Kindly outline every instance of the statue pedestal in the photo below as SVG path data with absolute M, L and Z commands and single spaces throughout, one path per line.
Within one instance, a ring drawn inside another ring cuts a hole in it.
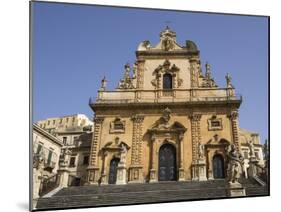
M 150 169 L 150 174 L 149 183 L 153 183 L 158 182 L 156 175 L 156 170 L 154 169 Z
M 184 169 L 183 168 L 179 168 L 179 179 L 177 180 L 181 181 L 185 181 Z
M 33 187 L 32 185 L 33 191 L 33 199 L 35 199 L 39 198 L 39 195 L 41 183 L 42 177 L 41 178 L 42 174 L 41 171 L 35 168 L 33 168 Z
M 88 183 L 86 184 L 91 185 L 98 185 L 100 179 L 98 178 L 100 177 L 99 174 L 99 168 L 97 167 L 89 167 L 87 168 L 88 174 Z
M 69 174 L 69 170 L 66 168 L 62 168 L 57 171 L 59 176 L 59 187 L 68 187 Z
M 101 185 L 107 185 L 108 183 L 106 174 L 102 174 L 101 177 Z
M 247 196 L 246 195 L 245 188 L 239 183 L 238 182 L 234 183 L 231 183 L 230 181 L 228 188 L 228 196 L 233 197 Z
M 204 158 L 200 159 L 198 159 L 197 163 L 192 165 L 192 180 L 197 181 L 205 181 L 207 180 L 206 169 L 206 163 Z
M 143 170 L 143 167 L 139 165 L 133 165 L 135 166 L 131 166 L 129 169 L 129 182 L 127 183 L 142 183 L 144 182 L 142 168 Z
M 124 165 L 120 165 L 122 166 L 118 166 L 117 169 L 117 179 L 116 183 L 117 185 L 120 184 L 127 184 L 126 177 L 126 173 L 127 173 L 126 169 Z
M 255 157 L 251 157 L 250 159 L 248 171 L 248 176 L 252 177 L 256 176 L 257 172 L 256 167 L 256 163 L 257 165 L 258 161 Z

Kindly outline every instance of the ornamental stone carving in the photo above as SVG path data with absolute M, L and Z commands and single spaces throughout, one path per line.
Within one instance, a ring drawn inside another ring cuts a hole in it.
M 125 133 L 125 120 L 121 120 L 118 116 L 114 121 L 110 122 L 110 126 L 109 133 Z
M 162 49 L 164 49 L 166 51 L 173 50 L 175 45 L 174 41 L 173 39 L 169 37 L 165 37 L 162 42 Z
M 237 111 L 232 111 L 229 115 L 228 117 L 232 120 L 236 120 L 238 118 L 239 114 Z
M 205 67 L 206 67 L 205 77 L 203 77 L 202 85 L 200 86 L 205 87 L 210 87 L 210 88 L 214 87 L 218 87 L 215 82 L 211 75 L 211 69 L 210 64 L 206 63 Z
M 164 82 L 163 78 L 165 74 L 169 74 L 171 77 L 172 85 L 172 89 L 180 87 L 182 85 L 183 81 L 184 80 L 179 77 L 179 70 L 180 70 L 175 64 L 171 65 L 171 63 L 169 60 L 165 60 L 163 64 L 158 66 L 154 71 L 153 74 L 155 77 L 155 78 L 151 80 L 151 84 L 157 89 L 162 89 L 162 84 L 163 86 Z
M 123 79 L 120 80 L 118 84 L 118 89 L 133 89 L 135 88 L 133 84 L 133 77 L 130 76 L 130 73 L 131 69 L 129 64 L 127 63 L 124 67 L 124 75 Z

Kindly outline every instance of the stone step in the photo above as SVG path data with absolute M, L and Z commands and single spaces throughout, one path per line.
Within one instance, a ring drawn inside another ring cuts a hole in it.
M 97 186 L 83 186 L 83 188 L 81 191 L 81 187 L 72 187 L 66 188 L 57 193 L 56 196 L 63 195 L 71 194 L 72 195 L 81 193 L 82 191 L 85 193 L 94 193 L 101 192 L 99 193 L 108 192 L 112 192 L 110 193 L 119 192 L 141 191 L 158 190 L 169 190 L 173 189 L 194 188 L 220 188 L 220 187 L 224 188 L 225 186 L 225 181 L 223 180 L 215 180 L 217 181 L 195 182 L 167 182 L 139 184 L 116 185 L 104 185 L 99 187 Z
M 39 200 L 37 208 L 47 208 L 70 207 L 98 206 L 105 205 L 115 205 L 126 204 L 143 203 L 162 202 L 180 200 L 204 199 L 209 198 L 216 198 L 225 197 L 226 193 L 225 189 L 217 189 L 213 189 L 205 190 L 202 193 L 202 189 L 190 189 L 178 190 L 156 191 L 135 192 L 117 193 L 111 193 L 91 195 L 84 195 L 62 196 L 56 196 L 56 198 L 44 198 L 44 200 Z
M 210 199 L 227 197 L 227 185 L 225 180 L 212 180 L 214 181 L 196 182 L 164 182 L 154 183 L 118 185 L 90 186 L 70 187 L 64 188 L 51 197 L 38 199 L 37 209 L 44 209 L 51 208 L 49 209 L 64 208 L 90 207 L 97 206 L 120 205 L 165 202 L 201 199 Z M 240 182 L 246 187 L 246 194 L 250 196 L 256 196 L 267 195 L 268 191 L 267 187 L 262 187 L 249 180 L 245 179 Z

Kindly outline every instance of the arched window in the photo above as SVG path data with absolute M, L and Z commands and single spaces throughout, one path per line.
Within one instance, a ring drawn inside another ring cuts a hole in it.
M 163 89 L 172 89 L 173 88 L 172 83 L 172 75 L 167 73 L 163 75 Z

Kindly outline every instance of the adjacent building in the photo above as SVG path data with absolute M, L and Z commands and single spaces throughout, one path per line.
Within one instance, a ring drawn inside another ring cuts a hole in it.
M 59 168 L 59 159 L 61 151 L 63 144 L 61 140 L 35 124 L 33 124 L 33 157 L 36 157 L 40 155 L 44 161 L 44 173 L 47 177 L 55 174 Z
M 86 182 L 88 162 L 89 160 L 90 150 L 92 135 L 92 130 L 93 122 L 89 120 L 87 116 L 83 114 L 76 114 L 74 115 L 70 115 L 59 117 L 49 118 L 45 120 L 41 120 L 37 122 L 37 125 L 42 127 L 44 130 L 57 139 L 61 141 L 62 145 L 61 150 L 57 156 L 58 161 L 63 152 L 68 151 L 70 155 L 66 165 L 69 172 L 69 179 L 68 185 L 80 185 Z M 64 159 L 60 158 L 60 162 Z

